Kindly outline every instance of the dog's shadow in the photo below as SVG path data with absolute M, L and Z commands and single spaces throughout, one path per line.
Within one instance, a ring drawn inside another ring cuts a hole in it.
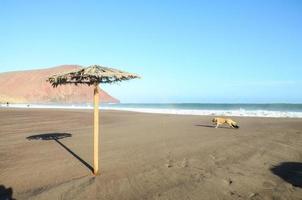
M 199 124 L 194 125 L 196 126 L 210 128 L 216 128 L 216 126 L 215 125 L 211 125 Z M 217 128 L 228 129 L 235 129 L 233 128 L 224 126 L 220 126 Z

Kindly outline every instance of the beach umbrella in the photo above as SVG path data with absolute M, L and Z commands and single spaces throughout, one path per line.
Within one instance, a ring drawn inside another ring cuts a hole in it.
M 111 68 L 106 67 L 98 65 L 91 65 L 91 66 L 74 71 L 66 73 L 54 75 L 48 78 L 48 80 L 54 88 L 60 85 L 73 84 L 77 85 L 80 84 L 85 84 L 89 86 L 94 86 L 94 146 L 94 169 L 93 173 L 96 175 L 99 174 L 99 165 L 98 161 L 99 157 L 99 110 L 99 84 L 106 83 L 113 83 L 136 78 L 140 78 L 138 75 Z

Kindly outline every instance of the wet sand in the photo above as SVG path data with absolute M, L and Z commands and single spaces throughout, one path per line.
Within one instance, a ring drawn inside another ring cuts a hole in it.
M 20 199 L 198 199 L 302 199 L 302 119 L 244 118 L 233 117 L 239 122 L 240 129 L 236 130 L 225 127 L 214 129 L 211 123 L 212 117 L 150 114 L 116 111 L 102 111 L 100 116 L 101 128 L 101 152 L 100 161 L 101 175 L 96 177 L 91 174 L 89 165 L 92 165 L 92 122 L 92 111 L 86 110 L 23 109 L 11 109 L 1 108 L 0 113 L 0 199 L 11 194 L 13 198 Z M 42 134 L 53 134 L 45 136 L 36 136 Z M 38 140 L 42 137 L 46 140 Z

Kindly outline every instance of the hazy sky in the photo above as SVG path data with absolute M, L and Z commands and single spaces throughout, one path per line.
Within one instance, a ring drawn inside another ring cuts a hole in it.
M 0 72 L 50 67 L 63 64 L 78 64 L 82 65 L 99 64 L 116 67 L 131 72 L 139 73 L 144 78 L 118 84 L 102 86 L 106 91 L 124 102 L 285 102 L 302 102 L 302 1 L 298 0 L 276 1 L 255 0 L 225 1 L 167 1 L 163 0 L 137 1 L 90 1 L 86 0 L 80 1 L 72 0 L 29 1 L 0 0 Z

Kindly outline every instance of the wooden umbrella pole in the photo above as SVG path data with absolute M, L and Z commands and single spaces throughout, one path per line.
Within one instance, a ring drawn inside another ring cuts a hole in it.
M 98 164 L 99 158 L 99 122 L 99 91 L 98 86 L 96 83 L 94 90 L 94 175 L 100 174 L 99 173 L 99 162 Z

